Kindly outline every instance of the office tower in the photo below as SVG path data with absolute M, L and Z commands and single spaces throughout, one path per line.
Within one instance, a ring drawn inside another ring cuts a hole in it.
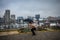
M 0 25 L 3 25 L 4 24 L 4 20 L 1 16 L 0 18 Z
M 6 25 L 10 24 L 10 10 L 5 10 L 4 18 L 5 22 Z
M 22 23 L 23 21 L 23 17 L 17 17 L 17 23 Z
M 38 22 L 38 26 L 39 24 L 40 14 L 36 14 L 35 17 Z
M 15 24 L 15 15 L 11 15 L 11 22 Z

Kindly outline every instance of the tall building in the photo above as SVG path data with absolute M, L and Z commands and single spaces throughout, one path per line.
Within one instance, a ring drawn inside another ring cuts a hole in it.
M 23 17 L 17 17 L 17 23 L 22 23 L 23 21 Z
M 15 15 L 11 15 L 11 19 L 12 23 L 16 24 L 15 23 Z
M 0 25 L 3 25 L 4 23 L 4 19 L 0 17 Z
M 38 22 L 38 26 L 39 24 L 40 14 L 36 14 L 35 17 Z
M 5 24 L 8 24 L 6 25 L 10 24 L 10 10 L 5 10 L 4 18 L 5 22 Z
M 40 17 L 40 14 L 36 14 L 35 17 L 38 21 Z

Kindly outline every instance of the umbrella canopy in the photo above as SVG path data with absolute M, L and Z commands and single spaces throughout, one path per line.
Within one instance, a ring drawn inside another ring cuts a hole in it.
M 24 21 L 29 23 L 34 21 L 30 19 L 25 19 Z

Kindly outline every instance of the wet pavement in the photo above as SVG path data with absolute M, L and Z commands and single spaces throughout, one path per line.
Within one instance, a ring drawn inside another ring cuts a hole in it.
M 48 31 L 46 32 L 39 31 L 35 33 L 37 34 L 34 36 L 33 37 L 31 33 L 27 33 L 17 34 L 12 35 L 0 36 L 0 40 L 60 40 L 60 32 L 57 31 L 49 32 Z

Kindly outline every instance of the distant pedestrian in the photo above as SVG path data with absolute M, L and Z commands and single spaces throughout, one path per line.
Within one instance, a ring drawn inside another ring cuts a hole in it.
M 29 27 L 30 25 L 31 31 L 33 36 L 36 35 L 35 31 L 36 29 L 33 23 L 34 22 L 29 22 Z

